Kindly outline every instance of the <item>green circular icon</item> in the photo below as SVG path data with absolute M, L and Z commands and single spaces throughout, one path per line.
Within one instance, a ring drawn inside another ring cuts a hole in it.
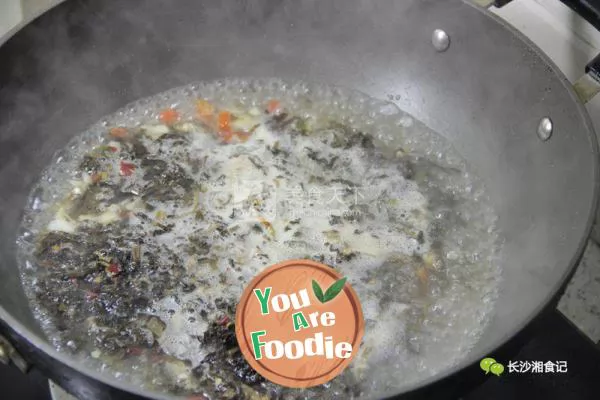
M 493 374 L 497 376 L 500 376 L 504 371 L 504 367 L 502 364 L 498 363 L 494 363 L 489 367 L 489 371 Z
M 496 360 L 492 358 L 485 358 L 480 361 L 480 367 L 484 372 L 485 370 L 486 374 L 490 372 L 490 366 L 494 364 L 496 364 Z

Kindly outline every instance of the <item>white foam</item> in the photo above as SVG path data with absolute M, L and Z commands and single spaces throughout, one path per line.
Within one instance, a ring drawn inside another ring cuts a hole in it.
M 468 173 L 455 174 L 433 185 L 443 193 L 455 193 L 459 201 L 457 210 L 467 224 L 451 228 L 444 242 L 446 251 L 445 268 L 453 283 L 425 306 L 416 303 L 380 306 L 377 294 L 385 278 L 372 279 L 370 274 L 391 256 L 428 256 L 430 249 L 429 228 L 445 211 L 431 208 L 423 186 L 407 180 L 399 172 L 393 159 L 370 159 L 361 147 L 345 149 L 324 145 L 332 138 L 325 132 L 320 136 L 288 135 L 261 125 L 247 143 L 224 146 L 190 119 L 186 128 L 190 141 L 187 146 L 173 146 L 153 140 L 164 134 L 164 129 L 155 125 L 158 112 L 166 104 L 175 104 L 182 115 L 193 115 L 195 98 L 202 98 L 230 109 L 251 110 L 240 124 L 251 127 L 254 121 L 264 122 L 266 117 L 260 111 L 268 99 L 278 98 L 291 114 L 305 116 L 309 125 L 318 125 L 330 120 L 350 124 L 359 131 L 372 132 L 383 153 L 393 156 L 401 148 L 403 152 L 423 154 L 441 166 L 464 171 L 466 166 L 453 149 L 438 136 L 390 103 L 373 100 L 359 93 L 338 88 L 270 80 L 262 81 L 231 80 L 214 83 L 201 83 L 175 89 L 129 106 L 95 126 L 68 146 L 71 150 L 48 169 L 43 180 L 51 179 L 53 184 L 40 184 L 35 208 L 28 209 L 27 231 L 35 235 L 45 229 L 72 229 L 56 221 L 51 205 L 86 179 L 77 175 L 75 167 L 83 154 L 99 143 L 106 126 L 153 126 L 144 142 L 150 152 L 165 160 L 177 160 L 190 175 L 192 170 L 183 160 L 188 156 L 207 162 L 193 177 L 197 183 L 203 182 L 202 173 L 210 171 L 210 179 L 197 201 L 204 211 L 204 219 L 194 219 L 194 209 L 170 202 L 152 204 L 168 216 L 166 222 L 175 224 L 172 231 L 147 240 L 162 261 L 168 261 L 160 251 L 162 244 L 182 254 L 190 236 L 204 236 L 217 263 L 214 269 L 193 255 L 183 257 L 189 276 L 206 282 L 195 291 L 155 300 L 150 308 L 167 326 L 158 342 L 165 353 L 198 365 L 206 354 L 198 339 L 218 314 L 213 306 L 216 299 L 223 298 L 237 301 L 245 285 L 263 268 L 282 260 L 321 254 L 353 283 L 362 301 L 365 318 L 375 324 L 367 327 L 362 351 L 350 369 L 365 382 L 365 390 L 402 386 L 427 377 L 457 362 L 481 335 L 493 308 L 493 302 L 480 302 L 483 297 L 494 298 L 500 270 L 494 261 L 496 235 L 493 226 L 495 218 L 481 185 Z M 358 189 L 356 202 L 367 205 L 371 217 L 358 222 L 343 221 L 338 225 L 330 226 L 329 217 L 350 214 L 354 198 L 334 199 L 336 189 L 344 190 L 345 184 L 328 184 L 334 178 L 363 183 Z M 412 309 L 429 309 L 419 336 L 422 351 L 417 354 L 407 349 L 407 314 Z M 328 246 L 332 244 L 357 252 L 354 258 L 337 263 Z M 289 152 L 285 167 L 291 173 L 282 177 L 280 162 L 266 148 L 277 144 L 280 150 Z M 130 229 L 147 231 L 155 228 L 152 223 L 133 215 L 130 220 Z M 338 160 L 329 171 L 314 160 L 307 148 L 319 151 L 319 157 Z M 294 195 L 309 195 L 329 197 L 322 202 L 295 201 Z M 223 222 L 237 233 L 226 236 L 214 234 L 216 227 Z M 127 177 L 132 190 L 145 184 L 140 176 Z M 409 273 L 412 266 L 400 265 L 398 273 Z M 289 221 L 301 217 L 300 223 L 289 230 Z M 414 236 L 417 231 L 423 232 L 424 241 L 419 242 Z M 252 199 L 261 201 L 259 211 L 252 207 Z M 259 169 L 252 161 L 253 156 L 265 165 Z M 197 318 L 191 322 L 187 313 L 191 308 Z M 407 285 L 396 288 L 399 293 L 410 290 Z M 324 178 L 327 184 L 313 180 L 315 176 Z M 394 368 L 371 368 L 391 364 Z M 206 318 L 197 317 L 204 310 Z M 119 174 L 115 163 L 113 174 Z

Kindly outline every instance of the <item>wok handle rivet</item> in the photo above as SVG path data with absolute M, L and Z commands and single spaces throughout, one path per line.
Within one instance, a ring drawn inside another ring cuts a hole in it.
M 448 34 L 443 30 L 439 29 L 435 29 L 432 36 L 432 43 L 437 52 L 444 52 L 449 48 L 450 44 L 450 38 Z
M 540 120 L 538 127 L 537 132 L 538 137 L 543 141 L 547 141 L 552 135 L 553 131 L 553 124 L 552 120 L 548 117 L 545 117 Z

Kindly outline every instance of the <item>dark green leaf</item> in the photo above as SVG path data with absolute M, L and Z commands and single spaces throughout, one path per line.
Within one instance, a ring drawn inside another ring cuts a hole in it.
M 347 279 L 348 278 L 344 277 L 333 284 L 327 289 L 323 297 L 323 303 L 327 302 L 335 298 L 342 290 L 344 286 Z
M 314 280 L 312 280 L 312 285 L 313 291 L 318 300 L 323 303 L 324 301 L 324 297 L 323 292 L 321 288 L 318 283 Z

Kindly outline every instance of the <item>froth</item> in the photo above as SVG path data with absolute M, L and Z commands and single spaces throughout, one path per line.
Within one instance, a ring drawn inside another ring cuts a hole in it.
M 24 222 L 24 235 L 19 238 L 24 260 L 32 262 L 31 237 L 44 232 L 56 219 L 56 209 L 61 199 L 87 178 L 76 168 L 85 153 L 106 140 L 103 136 L 108 126 L 147 126 L 156 130 L 158 111 L 166 106 L 176 107 L 192 123 L 195 100 L 201 98 L 261 123 L 246 143 L 223 146 L 199 125 L 189 125 L 189 141 L 184 147 L 144 138 L 149 153 L 162 160 L 176 161 L 203 188 L 192 207 L 162 200 L 152 203 L 174 227 L 168 232 L 148 239 L 147 246 L 152 248 L 161 263 L 169 264 L 161 248 L 177 249 L 189 279 L 200 284 L 190 293 L 175 286 L 167 297 L 154 299 L 145 312 L 159 318 L 166 326 L 157 342 L 165 353 L 198 366 L 207 354 L 200 339 L 221 311 L 214 306 L 219 298 L 236 303 L 245 285 L 266 266 L 285 259 L 315 257 L 339 269 L 352 282 L 361 300 L 367 325 L 363 347 L 349 371 L 357 377 L 363 391 L 400 387 L 431 375 L 457 362 L 479 338 L 491 314 L 500 272 L 494 258 L 497 243 L 494 213 L 485 195 L 485 189 L 447 142 L 391 103 L 373 99 L 361 93 L 335 87 L 277 80 L 237 80 L 190 84 L 131 104 L 78 136 L 55 159 L 32 194 Z M 366 132 L 372 134 L 376 150 L 369 152 L 363 146 L 334 147 L 334 130 L 320 129 L 318 135 L 293 135 L 268 127 L 263 109 L 266 101 L 276 97 L 290 114 L 304 118 L 308 127 L 324 126 L 333 121 L 353 129 L 345 133 Z M 442 240 L 444 252 L 438 260 L 429 260 L 433 269 L 428 282 L 429 296 L 417 297 L 414 260 L 432 259 L 432 243 Z M 415 155 L 418 168 L 429 173 L 427 181 L 417 182 L 418 176 L 407 178 L 399 167 L 405 154 Z M 27 268 L 21 263 L 26 290 L 34 303 L 35 278 L 43 269 Z M 194 236 L 202 239 L 210 254 L 187 254 L 182 250 Z M 132 214 L 128 225 L 137 232 L 154 230 L 153 221 Z M 45 316 L 44 305 L 35 304 L 48 336 L 57 337 L 51 320 Z M 140 177 L 131 177 L 127 183 L 134 192 L 146 182 Z M 296 201 L 299 194 L 310 200 L 309 194 L 329 197 L 323 201 Z M 399 260 L 381 276 L 375 273 L 390 259 Z M 289 154 L 284 162 L 270 151 L 274 147 Z M 187 160 L 203 160 L 202 168 L 194 172 Z M 383 302 L 387 290 L 394 295 L 394 302 Z M 435 237 L 437 224 L 444 228 L 443 237 Z M 203 219 L 194 217 L 196 208 L 203 208 Z M 225 224 L 230 234 L 219 234 L 218 227 Z M 336 160 L 327 167 L 318 160 Z M 387 277 L 397 278 L 393 287 Z M 211 177 L 208 181 L 200 175 L 205 172 Z

